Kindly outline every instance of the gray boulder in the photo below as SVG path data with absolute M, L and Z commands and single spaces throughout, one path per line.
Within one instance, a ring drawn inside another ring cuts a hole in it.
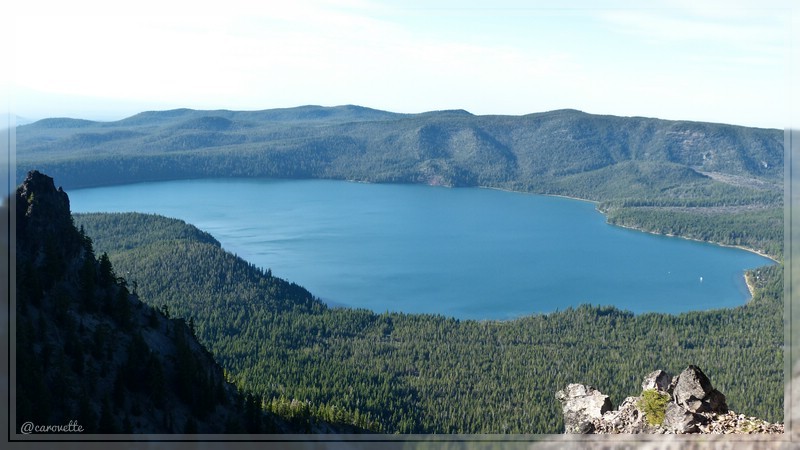
M 569 384 L 566 388 L 557 392 L 555 397 L 561 402 L 563 412 L 565 428 L 565 433 L 572 434 L 589 434 L 595 432 L 595 427 L 594 423 L 602 419 L 604 413 L 611 410 L 613 408 L 608 396 L 603 394 L 592 386 L 580 384 Z
M 725 395 L 714 388 L 707 396 L 703 401 L 705 407 L 706 405 L 706 410 L 700 412 L 711 412 L 721 414 L 728 413 L 728 408 Z
M 683 371 L 678 376 L 677 382 L 674 387 L 672 395 L 676 404 L 693 413 L 702 412 L 726 413 L 728 409 L 726 402 L 725 396 L 714 388 L 708 378 L 698 366 L 690 365 Z
M 645 432 L 649 427 L 645 422 L 643 414 L 638 407 L 638 403 L 641 397 L 627 397 L 620 405 L 617 410 L 609 411 L 603 414 L 603 417 L 595 433 L 619 433 L 632 434 Z
M 672 378 L 664 370 L 656 370 L 646 376 L 642 383 L 642 391 L 654 389 L 663 392 L 668 392 L 671 385 Z
M 707 418 L 689 411 L 674 403 L 669 403 L 667 406 L 662 426 L 671 432 L 678 434 L 695 433 L 699 431 L 699 426 L 707 422 Z

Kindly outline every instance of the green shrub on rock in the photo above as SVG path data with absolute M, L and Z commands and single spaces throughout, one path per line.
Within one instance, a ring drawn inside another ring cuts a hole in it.
M 667 405 L 670 400 L 670 396 L 668 394 L 664 394 L 654 389 L 649 389 L 642 392 L 642 396 L 638 403 L 639 409 L 643 411 L 648 424 L 652 426 L 657 426 L 663 424 Z

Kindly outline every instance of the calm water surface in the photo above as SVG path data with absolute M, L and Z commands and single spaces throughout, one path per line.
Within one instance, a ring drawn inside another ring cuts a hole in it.
M 550 312 L 583 303 L 610 305 L 635 312 L 677 312 L 735 306 L 745 303 L 749 296 L 743 277 L 743 270 L 773 263 L 769 259 L 741 250 L 638 232 L 608 225 L 591 202 L 474 188 L 445 189 L 418 185 L 379 185 L 318 180 L 215 179 L 160 182 L 69 191 L 72 212 L 149 212 L 182 219 L 214 235 L 226 249 L 263 268 L 271 268 L 275 275 L 302 285 L 331 305 L 365 308 L 378 312 L 437 313 L 464 319 L 506 319 L 539 312 Z

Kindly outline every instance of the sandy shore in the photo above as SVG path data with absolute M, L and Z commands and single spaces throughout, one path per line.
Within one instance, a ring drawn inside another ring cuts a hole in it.
M 745 272 L 744 277 L 748 290 L 750 294 L 750 299 L 751 301 L 754 297 L 755 291 L 755 287 L 751 279 L 748 275 L 748 272 Z

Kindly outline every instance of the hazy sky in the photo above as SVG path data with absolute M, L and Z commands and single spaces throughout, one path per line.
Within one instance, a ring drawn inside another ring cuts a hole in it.
M 558 1 L 312 0 L 181 2 L 141 0 L 136 2 L 42 1 L 29 0 L 10 6 L 12 27 L 7 27 L 3 39 L 11 67 L 0 74 L 11 95 L 11 110 L 28 119 L 59 116 L 114 120 L 142 111 L 177 108 L 254 110 L 310 104 L 326 105 L 356 104 L 396 112 L 415 112 L 460 108 L 476 114 L 523 114 L 570 107 L 592 113 L 698 120 L 777 128 L 789 125 L 792 58 L 789 46 L 794 38 L 792 2 L 780 0 L 736 1 L 671 0 L 653 1 Z

